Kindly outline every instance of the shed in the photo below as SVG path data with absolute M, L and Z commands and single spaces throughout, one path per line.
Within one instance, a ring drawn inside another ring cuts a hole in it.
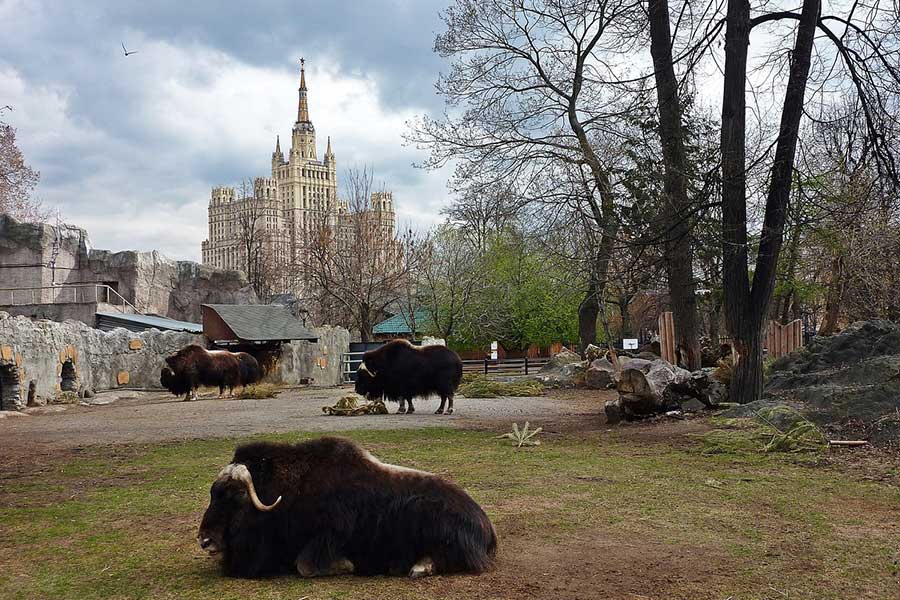
M 373 329 L 373 335 L 378 339 L 384 340 L 393 338 L 402 337 L 411 339 L 413 337 L 411 323 L 414 322 L 416 326 L 417 334 L 420 334 L 431 325 L 431 318 L 429 312 L 423 309 L 414 312 L 414 321 L 409 314 L 399 313 L 375 325 Z
M 216 345 L 272 345 L 293 340 L 303 340 L 314 342 L 318 340 L 317 336 L 307 328 L 283 306 L 275 305 L 246 305 L 202 304 L 203 334 Z
M 157 329 L 163 331 L 175 331 L 199 334 L 204 331 L 200 324 L 182 321 L 156 316 L 115 312 L 96 312 L 96 327 L 104 331 L 109 331 L 116 328 L 124 328 L 130 331 L 140 332 L 152 329 Z

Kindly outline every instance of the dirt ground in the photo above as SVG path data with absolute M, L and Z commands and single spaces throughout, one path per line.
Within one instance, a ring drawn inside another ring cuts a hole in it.
M 33 411 L 27 416 L 0 420 L 5 460 L 0 469 L 0 488 L 46 477 L 60 489 L 41 495 L 42 502 L 75 498 L 100 482 L 89 477 L 75 485 L 68 479 L 53 480 L 59 465 L 76 456 L 104 458 L 105 463 L 126 464 L 152 443 L 294 431 L 379 430 L 436 427 L 505 431 L 513 421 L 543 426 L 550 440 L 562 438 L 606 439 L 607 434 L 635 449 L 633 460 L 661 452 L 697 444 L 692 436 L 712 428 L 707 419 L 665 420 L 607 428 L 601 409 L 610 392 L 554 391 L 543 397 L 480 399 L 457 398 L 455 415 L 433 415 L 438 400 L 416 400 L 416 414 L 349 417 L 324 416 L 320 407 L 333 404 L 347 389 L 302 388 L 283 391 L 277 398 L 262 400 L 232 400 L 207 397 L 188 403 L 160 393 L 123 393 L 118 397 L 102 394 L 96 399 L 108 405 L 53 407 Z M 645 534 L 591 527 L 594 516 L 585 512 L 583 523 L 570 534 L 548 538 L 516 519 L 502 518 L 524 509 L 514 495 L 492 507 L 501 521 L 502 550 L 495 569 L 480 577 L 436 577 L 417 582 L 372 579 L 374 597 L 419 598 L 629 598 L 723 598 L 707 591 L 726 589 L 743 566 L 714 542 L 694 545 L 672 544 Z M 856 472 L 855 479 L 896 487 L 896 463 L 876 457 L 867 465 L 864 453 L 852 453 L 857 462 L 840 465 L 829 459 L 836 472 Z M 218 583 L 219 577 L 194 548 L 193 537 L 198 514 L 168 525 L 166 534 L 175 537 L 178 551 L 197 560 L 196 571 Z M 867 516 L 867 527 L 896 531 L 896 508 L 873 501 L 859 507 Z M 602 498 L 611 483 L 631 485 L 621 474 L 586 469 L 586 476 L 573 479 L 574 484 L 594 486 L 596 496 Z M 767 551 L 792 556 L 790 567 L 802 570 L 807 550 L 776 545 Z M 756 590 L 739 598 L 783 598 L 787 594 L 761 580 Z M 827 597 L 883 597 L 836 588 Z M 346 584 L 347 598 L 358 598 L 358 580 L 350 578 Z M 102 477 L 123 477 L 123 485 L 135 484 L 116 468 Z M 277 597 L 265 586 L 255 590 L 259 597 Z M 661 474 L 655 468 L 644 474 L 650 483 Z M 741 477 L 762 478 L 769 474 L 740 472 Z M 251 584 L 234 581 L 235 590 Z M 337 591 L 327 598 L 346 597 Z M 327 597 L 313 594 L 309 600 Z
M 352 417 L 325 416 L 321 410 L 324 405 L 332 405 L 351 388 L 298 388 L 284 390 L 276 398 L 256 400 L 219 399 L 213 394 L 188 403 L 163 392 L 115 392 L 97 395 L 92 406 L 55 406 L 30 409 L 27 415 L 0 420 L 0 433 L 5 453 L 68 449 L 99 445 L 162 442 L 296 431 L 339 431 L 355 429 L 384 429 L 436 427 L 485 428 L 511 425 L 512 421 L 539 423 L 553 422 L 595 427 L 602 425 L 602 405 L 612 392 L 560 392 L 543 397 L 475 399 L 456 398 L 454 415 L 434 415 L 440 399 L 435 398 L 415 400 L 416 414 L 367 415 Z M 398 405 L 389 403 L 388 407 L 393 413 Z

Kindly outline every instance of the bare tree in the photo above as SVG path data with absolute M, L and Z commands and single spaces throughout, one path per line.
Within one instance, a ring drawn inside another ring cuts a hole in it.
M 16 129 L 0 120 L 0 213 L 7 213 L 19 220 L 31 222 L 45 222 L 49 214 L 42 206 L 40 202 L 31 196 L 38 182 L 40 174 L 27 165 L 21 152 L 16 143 Z M 0 116 L 8 108 L 3 106 L 0 110 Z
M 298 268 L 313 297 L 327 311 L 332 322 L 350 327 L 359 331 L 362 341 L 372 339 L 374 325 L 388 312 L 390 307 L 397 305 L 408 289 L 410 276 L 418 267 L 425 253 L 425 244 L 411 229 L 394 236 L 392 226 L 386 222 L 386 215 L 374 209 L 371 203 L 373 188 L 373 172 L 368 168 L 349 168 L 344 179 L 347 197 L 345 209 L 336 221 L 323 220 L 315 226 L 307 243 L 300 253 Z
M 649 0 L 650 48 L 653 61 L 658 103 L 659 123 L 658 127 L 664 161 L 665 183 L 662 212 L 666 223 L 663 239 L 665 246 L 665 262 L 668 278 L 669 296 L 675 324 L 676 346 L 684 366 L 691 370 L 700 369 L 701 363 L 698 334 L 693 257 L 689 218 L 692 206 L 688 193 L 688 163 L 683 125 L 683 111 L 672 56 L 672 44 L 668 0 Z
M 274 231 L 275 225 L 268 220 L 274 218 L 274 211 L 270 201 L 260 194 L 254 181 L 247 179 L 241 181 L 237 191 L 239 198 L 239 209 L 236 218 L 238 244 L 244 272 L 259 298 L 265 300 L 272 294 L 275 281 L 278 277 L 279 267 L 275 247 Z
M 444 225 L 438 229 L 429 242 L 422 270 L 424 305 L 429 315 L 434 330 L 441 338 L 448 339 L 452 337 L 464 314 L 473 309 L 475 297 L 484 286 L 484 277 L 482 259 L 483 250 L 467 238 L 467 228 Z M 487 244 L 486 239 L 479 243 Z
M 432 153 L 425 167 L 437 167 L 456 160 L 458 180 L 492 181 L 516 190 L 523 201 L 550 203 L 578 198 L 576 209 L 591 221 L 592 239 L 597 242 L 586 257 L 586 283 L 579 313 L 580 346 L 595 342 L 597 321 L 616 234 L 616 184 L 608 158 L 597 141 L 615 129 L 613 123 L 626 109 L 610 69 L 635 50 L 632 32 L 641 3 L 630 0 L 561 0 L 510 2 L 503 0 L 457 0 L 443 15 L 447 31 L 436 38 L 435 49 L 442 55 L 456 59 L 448 75 L 437 82 L 437 89 L 452 107 L 462 104 L 465 108 L 458 119 L 448 116 L 441 120 L 422 119 L 415 124 L 409 138 Z M 549 182 L 558 183 L 557 196 Z

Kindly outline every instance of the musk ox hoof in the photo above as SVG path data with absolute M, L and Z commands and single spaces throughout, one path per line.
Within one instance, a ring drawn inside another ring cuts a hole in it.
M 444 409 L 442 408 L 438 408 L 435 412 L 434 414 L 442 414 L 444 413 Z
M 323 570 L 318 570 L 312 565 L 305 561 L 299 559 L 296 563 L 296 567 L 299 574 L 303 577 L 307 578 L 323 576 L 329 576 L 353 574 L 355 570 L 354 564 L 347 559 L 342 559 L 332 562 L 330 566 Z
M 445 413 L 446 415 L 450 415 L 453 414 L 453 408 L 448 408 Z
M 396 414 L 406 414 L 407 411 L 406 408 L 398 408 Z
M 433 562 L 429 557 L 425 557 L 414 565 L 409 572 L 409 578 L 419 578 L 434 574 L 434 566 Z
M 410 408 L 407 410 L 407 414 L 411 414 L 415 413 L 415 409 L 414 408 Z

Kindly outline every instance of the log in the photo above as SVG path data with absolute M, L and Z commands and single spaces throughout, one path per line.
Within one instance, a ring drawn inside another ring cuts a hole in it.
M 868 441 L 862 440 L 829 440 L 828 443 L 832 446 L 855 447 L 861 446 L 868 445 Z
M 651 415 L 663 413 L 674 408 L 679 408 L 679 404 L 673 401 L 673 396 L 667 392 L 672 387 L 686 384 L 691 378 L 690 372 L 675 366 L 662 359 L 651 361 L 634 360 L 624 364 L 615 386 L 620 395 L 617 400 L 608 402 L 605 408 L 608 422 L 612 423 L 623 418 L 629 420 Z

